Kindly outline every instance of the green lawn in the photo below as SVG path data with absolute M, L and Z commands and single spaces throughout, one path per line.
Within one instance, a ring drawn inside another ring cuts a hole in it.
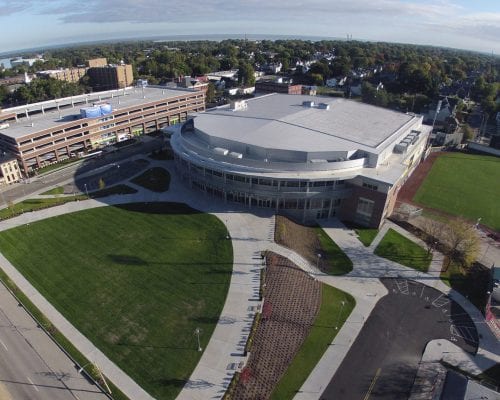
M 366 247 L 370 246 L 373 241 L 379 232 L 378 229 L 362 228 L 358 228 L 354 230 L 358 236 L 358 238 L 363 244 Z
M 54 188 L 53 188 L 45 192 L 41 193 L 41 195 L 57 195 L 64 194 L 64 188 L 63 186 L 59 186 Z
M 226 228 L 215 216 L 196 212 L 183 205 L 167 203 L 140 204 L 102 207 L 48 219 L 0 233 L 0 250 L 49 301 L 87 337 L 154 397 L 164 399 L 174 399 L 190 375 L 201 356 L 193 332 L 198 327 L 202 329 L 201 346 L 205 348 L 213 331 L 226 297 L 232 270 L 232 243 L 226 239 Z
M 321 252 L 325 253 L 327 259 L 329 263 L 330 268 L 328 268 L 327 273 L 331 275 L 341 275 L 349 273 L 353 269 L 353 265 L 351 260 L 347 256 L 340 248 L 326 233 L 321 227 L 316 227 L 315 230 L 321 245 Z
M 323 355 L 350 314 L 355 305 L 355 299 L 347 293 L 322 283 L 322 303 L 318 314 L 307 338 L 294 358 L 291 364 L 284 375 L 279 382 L 272 394 L 271 399 L 276 400 L 292 399 L 310 374 Z M 341 301 L 345 302 L 343 307 Z
M 500 208 L 497 201 L 500 197 L 500 158 L 480 155 L 473 155 L 460 153 L 444 154 L 437 158 L 429 174 L 416 194 L 413 199 L 416 203 L 467 218 L 473 221 L 480 217 L 482 223 L 500 232 Z
M 490 283 L 491 273 L 489 268 L 483 267 L 477 264 L 473 264 L 470 268 L 466 269 L 462 268 L 459 264 L 453 261 L 449 262 L 449 259 L 445 259 L 444 266 L 440 276 L 442 281 L 448 286 L 454 289 L 470 300 L 479 310 L 483 311 L 486 305 L 488 298 L 487 293 L 490 289 Z
M 427 272 L 432 257 L 426 250 L 414 242 L 408 239 L 392 229 L 389 229 L 384 237 L 375 250 L 374 254 L 388 259 L 423 272 Z
M 154 167 L 145 171 L 144 173 L 137 177 L 132 180 L 132 182 L 154 192 L 163 192 L 168 190 L 170 182 L 170 175 L 168 171 L 163 168 L 158 167 Z
M 64 168 L 70 165 L 78 162 L 82 162 L 82 159 L 78 158 L 68 158 L 68 159 L 42 167 L 36 170 L 36 174 L 38 175 L 42 175 L 56 170 Z

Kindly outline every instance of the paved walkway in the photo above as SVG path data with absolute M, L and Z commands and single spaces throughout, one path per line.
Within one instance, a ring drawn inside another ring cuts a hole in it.
M 478 354 L 471 362 L 469 355 L 439 351 L 438 346 L 428 346 L 426 357 L 440 357 L 455 365 L 466 365 L 471 371 L 477 368 L 482 370 L 499 361 L 497 343 L 479 311 L 464 298 L 441 282 L 438 272 L 443 256 L 435 251 L 429 273 L 422 273 L 372 254 L 375 244 L 367 248 L 362 245 L 355 233 L 336 220 L 325 220 L 322 225 L 326 232 L 341 248 L 354 263 L 353 271 L 345 276 L 335 277 L 323 274 L 298 254 L 273 242 L 274 219 L 269 212 L 262 210 L 249 211 L 233 204 L 223 204 L 192 191 L 179 182 L 172 162 L 152 161 L 149 167 L 160 166 L 169 169 L 171 174 L 171 190 L 164 193 L 155 193 L 138 186 L 126 183 L 140 191 L 132 195 L 111 196 L 103 199 L 73 202 L 60 206 L 23 215 L 0 223 L 0 231 L 54 216 L 110 204 L 133 202 L 173 201 L 186 203 L 192 207 L 216 215 L 226 224 L 232 239 L 234 258 L 234 267 L 227 298 L 219 321 L 199 363 L 178 398 L 198 400 L 222 397 L 235 371 L 244 364 L 243 350 L 258 302 L 259 276 L 261 266 L 260 252 L 268 249 L 287 257 L 317 279 L 350 293 L 356 300 L 356 306 L 332 343 L 295 398 L 300 399 L 319 399 L 322 392 L 335 373 L 377 302 L 387 291 L 377 278 L 384 277 L 402 277 L 416 280 L 448 294 L 469 312 L 476 324 L 481 339 Z M 0 256 L 0 263 L 13 280 L 69 340 L 87 357 L 98 364 L 105 374 L 127 395 L 133 400 L 152 399 L 149 395 L 74 328 L 4 257 Z M 418 242 L 412 235 L 391 224 L 385 224 L 382 231 L 392 228 Z M 382 240 L 382 233 L 375 240 Z
M 274 218 L 270 212 L 259 210 L 252 214 L 236 205 L 225 206 L 219 202 L 213 202 L 186 188 L 178 181 L 170 162 L 152 161 L 151 166 L 163 166 L 170 170 L 172 190 L 164 193 L 155 193 L 133 184 L 126 183 L 140 191 L 136 194 L 111 196 L 101 199 L 72 202 L 59 206 L 21 215 L 15 218 L 0 222 L 0 231 L 52 217 L 87 209 L 122 203 L 164 201 L 184 202 L 197 209 L 214 214 L 226 224 L 233 243 L 234 264 L 230 287 L 220 319 L 198 365 L 180 394 L 179 399 L 198 399 L 221 398 L 225 391 L 236 369 L 244 364 L 243 349 L 258 305 L 259 279 L 261 265 L 260 252 L 266 249 L 273 238 Z M 100 351 L 85 337 L 36 290 L 15 268 L 7 259 L 0 254 L 0 265 L 16 284 L 64 335 L 90 360 L 98 365 L 106 376 L 131 399 L 137 400 L 153 398 Z
M 347 228 L 338 220 L 326 220 L 321 223 L 324 230 L 339 246 L 353 262 L 353 270 L 345 276 L 333 277 L 316 271 L 315 278 L 352 294 L 356 301 L 355 308 L 320 361 L 294 398 L 296 400 L 318 400 L 326 386 L 331 380 L 363 326 L 379 299 L 387 293 L 385 286 L 379 281 L 380 277 L 401 277 L 414 280 L 437 289 L 447 294 L 467 311 L 474 321 L 480 337 L 479 349 L 477 355 L 473 357 L 453 344 L 445 340 L 427 346 L 424 357 L 427 362 L 431 360 L 442 360 L 475 374 L 479 373 L 499 362 L 498 342 L 486 325 L 482 314 L 464 297 L 444 284 L 439 277 L 443 255 L 437 252 L 433 252 L 433 259 L 428 273 L 423 273 L 382 258 L 372 253 L 389 228 L 393 228 L 410 239 L 422 245 L 422 241 L 393 223 L 386 222 L 376 238 L 376 242 L 367 248 L 358 240 L 355 232 Z M 426 368 L 427 374 L 433 370 Z M 314 267 L 309 264 L 309 269 Z

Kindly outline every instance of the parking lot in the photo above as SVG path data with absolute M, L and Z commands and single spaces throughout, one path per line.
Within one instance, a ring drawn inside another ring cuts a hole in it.
M 379 301 L 337 372 L 323 393 L 320 399 L 329 400 L 406 399 L 411 389 L 421 357 L 427 343 L 434 339 L 447 339 L 470 353 L 477 352 L 478 336 L 477 331 L 470 317 L 459 305 L 442 293 L 425 285 L 406 279 L 383 279 L 382 282 L 390 293 Z

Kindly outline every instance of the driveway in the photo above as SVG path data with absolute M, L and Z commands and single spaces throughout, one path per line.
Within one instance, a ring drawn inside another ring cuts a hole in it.
M 380 299 L 338 370 L 323 393 L 321 399 L 359 400 L 364 399 L 384 399 L 391 400 L 408 398 L 425 346 L 432 339 L 447 339 L 470 353 L 477 352 L 478 335 L 473 322 L 463 308 L 439 291 L 417 282 L 401 278 L 380 279 L 390 293 Z

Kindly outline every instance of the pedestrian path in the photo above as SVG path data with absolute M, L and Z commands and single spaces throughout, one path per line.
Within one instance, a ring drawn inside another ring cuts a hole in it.
M 477 326 L 481 339 L 478 355 L 483 361 L 474 360 L 472 364 L 457 353 L 449 358 L 454 364 L 467 363 L 481 369 L 499 360 L 497 346 L 479 311 L 462 296 L 445 285 L 438 277 L 443 256 L 437 252 L 433 252 L 433 263 L 428 273 L 423 273 L 377 256 L 372 253 L 389 227 L 418 242 L 412 235 L 398 227 L 387 223 L 383 227 L 370 247 L 366 248 L 358 239 L 356 233 L 335 219 L 323 221 L 322 227 L 353 262 L 353 270 L 345 276 L 330 276 L 323 273 L 297 253 L 274 242 L 274 216 L 268 210 L 248 210 L 236 205 L 214 201 L 184 186 L 174 172 L 172 162 L 152 161 L 149 167 L 160 166 L 169 170 L 171 177 L 170 191 L 157 193 L 127 182 L 139 191 L 135 194 L 110 196 L 103 199 L 67 203 L 61 206 L 24 214 L 15 218 L 0 222 L 0 231 L 55 216 L 86 209 L 124 203 L 165 201 L 182 202 L 194 208 L 216 215 L 227 226 L 233 246 L 234 264 L 230 287 L 221 316 L 200 361 L 178 397 L 179 400 L 217 399 L 223 396 L 235 371 L 240 370 L 246 361 L 243 351 L 253 318 L 260 304 L 258 295 L 259 291 L 261 262 L 260 255 L 262 251 L 270 250 L 286 257 L 316 279 L 350 293 L 356 300 L 356 306 L 330 346 L 295 398 L 301 400 L 319 399 L 322 391 L 331 380 L 379 299 L 387 294 L 387 290 L 378 278 L 385 277 L 401 277 L 415 280 L 435 288 L 449 295 L 470 313 Z M 0 255 L 0 263 L 13 280 L 67 338 L 85 355 L 100 366 L 103 371 L 126 395 L 135 400 L 152 398 L 84 337 L 56 310 L 41 295 L 4 257 Z
M 478 351 L 475 358 L 444 339 L 448 346 L 435 345 L 427 347 L 425 356 L 426 360 L 445 360 L 450 364 L 461 368 L 472 374 L 476 374 L 500 362 L 498 343 L 486 325 L 482 314 L 464 297 L 444 284 L 439 277 L 443 256 L 437 252 L 433 252 L 433 267 L 429 269 L 429 273 L 423 273 L 372 254 L 378 243 L 367 248 L 358 240 L 355 232 L 347 228 L 338 220 L 326 220 L 321 223 L 323 229 L 347 255 L 353 263 L 353 271 L 342 277 L 332 277 L 319 273 L 316 278 L 351 294 L 356 299 L 356 305 L 352 313 L 320 361 L 294 398 L 296 400 L 319 400 L 324 389 L 333 377 L 353 342 L 361 330 L 364 322 L 369 316 L 379 299 L 388 293 L 385 287 L 380 281 L 380 277 L 401 277 L 414 280 L 437 289 L 446 294 L 464 308 L 472 318 L 475 323 L 480 339 Z M 422 245 L 421 241 L 392 223 L 383 226 L 376 239 L 380 242 L 387 230 L 391 228 Z M 450 345 L 459 350 L 450 351 Z M 430 368 L 420 374 L 428 373 Z
M 233 246 L 234 263 L 230 286 L 224 307 L 216 327 L 199 363 L 180 394 L 178 398 L 192 400 L 214 398 L 221 398 L 228 386 L 234 372 L 242 367 L 246 361 L 243 351 L 255 312 L 258 310 L 261 260 L 260 255 L 268 246 L 273 237 L 272 212 L 261 211 L 251 214 L 237 205 L 228 206 L 201 196 L 182 185 L 167 163 L 167 168 L 171 174 L 171 189 L 163 193 L 153 192 L 133 184 L 129 184 L 138 189 L 138 193 L 127 195 L 116 195 L 97 200 L 92 199 L 67 203 L 63 205 L 25 214 L 0 222 L 0 232 L 21 225 L 28 225 L 40 220 L 73 212 L 110 205 L 137 202 L 169 201 L 186 203 L 192 207 L 215 215 L 226 224 Z M 15 268 L 7 259 L 0 254 L 0 265 L 15 283 L 77 349 L 91 361 L 99 365 L 104 374 L 132 400 L 153 399 L 149 395 L 115 364 L 106 357 L 39 293 Z M 166 163 L 154 162 L 151 164 L 166 167 Z

